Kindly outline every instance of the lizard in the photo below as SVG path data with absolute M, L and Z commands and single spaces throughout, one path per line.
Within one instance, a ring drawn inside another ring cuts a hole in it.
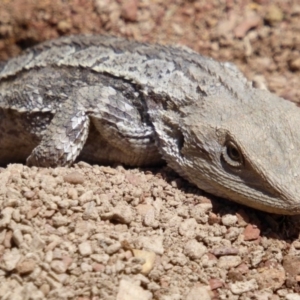
M 26 162 L 28 166 L 46 167 L 69 166 L 79 160 L 100 164 L 120 163 L 132 167 L 154 166 L 165 162 L 180 175 L 199 188 L 214 195 L 232 200 L 250 207 L 272 213 L 292 215 L 300 213 L 300 185 L 299 181 L 300 163 L 300 111 L 296 105 L 266 90 L 255 88 L 233 63 L 217 61 L 184 47 L 142 43 L 117 37 L 96 35 L 79 35 L 63 37 L 34 46 L 18 56 L 0 64 L 0 163 L 4 165 L 13 162 Z

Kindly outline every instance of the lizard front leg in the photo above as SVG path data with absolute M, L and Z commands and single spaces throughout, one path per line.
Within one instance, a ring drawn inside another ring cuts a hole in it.
M 88 135 L 90 121 L 84 110 L 76 110 L 75 107 L 70 111 L 65 110 L 66 107 L 70 108 L 70 105 L 63 105 L 61 110 L 55 114 L 51 122 L 45 131 L 42 139 L 39 145 L 33 149 L 31 154 L 26 161 L 28 166 L 52 167 L 61 166 L 67 166 L 72 164 L 80 153 Z
M 75 88 L 70 94 L 68 99 L 61 101 L 61 105 L 57 109 L 52 120 L 43 134 L 40 144 L 34 148 L 31 154 L 26 161 L 28 166 L 52 167 L 61 166 L 68 166 L 73 164 L 83 148 L 89 133 L 90 118 L 89 114 L 99 114 L 110 103 L 109 96 L 117 94 L 115 90 L 107 88 L 100 83 L 95 86 L 84 86 L 79 88 Z
M 159 159 L 157 150 L 153 140 L 153 133 L 152 128 L 142 122 L 140 114 L 136 108 L 131 102 L 136 93 L 124 85 L 118 89 L 111 86 L 99 85 L 79 87 L 70 95 L 68 99 L 62 102 L 49 125 L 42 135 L 42 139 L 39 145 L 33 149 L 32 153 L 27 159 L 27 165 L 46 167 L 67 166 L 73 164 L 76 159 L 81 152 L 84 146 L 90 130 L 90 119 L 100 135 L 98 137 L 99 141 L 92 141 L 92 146 L 87 148 L 83 156 L 88 157 L 92 160 L 97 161 L 110 161 L 134 165 L 142 165 L 149 159 L 155 162 Z

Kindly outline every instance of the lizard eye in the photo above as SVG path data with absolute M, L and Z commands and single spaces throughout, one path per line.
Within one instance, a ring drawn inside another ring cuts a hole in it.
M 235 143 L 231 141 L 228 141 L 224 146 L 222 150 L 222 156 L 226 163 L 233 167 L 239 167 L 243 165 L 243 156 Z

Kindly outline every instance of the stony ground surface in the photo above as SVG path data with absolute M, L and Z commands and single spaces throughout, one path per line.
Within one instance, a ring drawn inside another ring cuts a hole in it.
M 187 299 L 293 299 L 297 299 L 300 261 L 300 242 L 296 239 L 292 242 L 286 242 L 274 224 L 262 225 L 256 212 L 234 205 L 211 200 L 174 174 L 165 169 L 153 173 L 149 170 L 126 170 L 122 167 L 113 168 L 100 166 L 91 166 L 82 162 L 71 168 L 43 169 L 31 168 L 21 165 L 11 165 L 1 170 L 0 195 L 1 202 L 0 239 L 0 299 L 118 299 L 131 300 L 162 299 L 166 300 Z
M 300 261 L 299 218 L 276 216 L 256 211 L 203 193 L 190 185 L 167 168 L 147 170 L 91 166 L 81 162 L 72 168 L 44 169 L 31 168 L 21 165 L 11 165 L 0 170 L 0 299 L 77 299 L 82 300 L 93 299 L 142 300 L 146 299 L 173 300 L 219 299 L 300 300 Z M 299 101 L 300 87 L 300 5 L 298 0 L 280 1 L 256 0 L 233 1 L 135 0 L 0 0 L 0 61 L 16 55 L 23 49 L 40 41 L 66 34 L 73 34 L 85 32 L 108 33 L 151 42 L 183 44 L 213 58 L 235 62 L 249 78 L 290 100 Z

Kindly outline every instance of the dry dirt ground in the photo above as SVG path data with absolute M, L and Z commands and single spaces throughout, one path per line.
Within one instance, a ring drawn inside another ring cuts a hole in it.
M 189 184 L 167 168 L 142 170 L 117 167 L 92 166 L 81 162 L 70 168 L 45 169 L 29 168 L 23 165 L 11 165 L 0 170 L 0 299 L 92 299 L 145 300 L 149 299 L 172 300 L 221 299 L 300 300 L 300 263 L 299 218 L 277 216 L 257 211 L 205 194 Z M 0 60 L 5 60 L 20 53 L 24 49 L 41 41 L 67 34 L 86 33 L 108 33 L 143 41 L 186 45 L 203 54 L 236 63 L 249 78 L 290 100 L 299 101 L 300 87 L 300 4 L 298 0 L 274 1 L 263 0 L 249 1 L 218 0 L 206 1 L 162 0 L 0 0 Z

